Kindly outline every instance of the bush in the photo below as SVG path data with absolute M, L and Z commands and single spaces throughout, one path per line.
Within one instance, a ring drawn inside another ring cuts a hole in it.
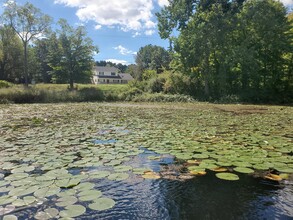
M 104 95 L 98 88 L 90 87 L 88 88 L 83 88 L 78 91 L 80 96 L 80 99 L 83 101 L 100 101 L 104 100 Z
M 132 100 L 132 101 L 137 102 L 193 102 L 195 101 L 192 97 L 188 95 L 175 94 L 171 94 L 153 93 L 145 93 L 134 97 Z
M 123 93 L 119 96 L 120 100 L 129 101 L 131 101 L 135 96 L 140 95 L 144 92 L 143 91 L 135 87 L 130 88 L 128 91 L 127 91 Z
M 4 80 L 0 80 L 0 89 L 3 88 L 8 88 L 13 86 L 13 84 Z

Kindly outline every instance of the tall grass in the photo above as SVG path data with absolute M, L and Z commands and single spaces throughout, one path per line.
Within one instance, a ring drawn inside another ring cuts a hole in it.
M 119 100 L 119 94 L 126 88 L 125 85 L 120 87 L 119 85 L 115 86 L 112 85 L 107 88 L 106 85 L 101 86 L 102 88 L 98 86 L 92 85 L 77 85 L 76 89 L 72 91 L 68 90 L 68 86 L 64 84 L 59 85 L 55 84 L 40 84 L 26 88 L 20 85 L 16 85 L 8 88 L 4 88 L 0 89 L 0 103 L 47 103 L 70 102 L 78 102 L 101 101 L 114 101 Z

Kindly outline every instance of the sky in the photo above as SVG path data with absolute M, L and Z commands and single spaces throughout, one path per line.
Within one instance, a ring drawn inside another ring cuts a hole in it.
M 158 33 L 157 24 L 155 13 L 160 11 L 164 6 L 168 4 L 168 0 L 27 0 L 16 0 L 17 3 L 22 5 L 26 2 L 30 2 L 44 13 L 50 15 L 56 23 L 60 18 L 65 18 L 71 25 L 76 26 L 81 25 L 85 26 L 89 37 L 93 40 L 95 45 L 99 47 L 99 53 L 95 56 L 95 60 L 104 60 L 118 63 L 127 64 L 135 63 L 135 55 L 140 48 L 149 44 L 158 45 L 167 48 L 169 44 L 167 40 L 161 39 Z M 293 0 L 279 0 L 289 7 L 293 8 Z M 2 13 L 3 7 L 0 11 Z

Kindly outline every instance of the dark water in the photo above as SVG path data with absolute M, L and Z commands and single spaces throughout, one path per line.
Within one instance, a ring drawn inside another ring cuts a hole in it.
M 138 219 L 148 220 L 180 219 L 184 220 L 205 219 L 218 220 L 251 219 L 293 219 L 293 184 L 288 182 L 284 184 L 275 183 L 243 174 L 239 175 L 240 181 L 227 181 L 216 178 L 214 172 L 208 172 L 208 175 L 196 177 L 188 180 L 174 180 L 168 179 L 150 180 L 144 179 L 138 175 L 131 174 L 129 179 L 124 181 L 111 181 L 107 179 L 102 179 L 95 181 L 95 188 L 101 190 L 104 196 L 109 197 L 115 200 L 116 204 L 112 209 L 105 211 L 93 211 L 88 208 L 86 213 L 76 219 L 112 219 L 116 220 L 127 219 L 133 220 Z M 147 157 L 151 155 L 156 156 L 153 152 L 146 150 L 144 153 L 137 156 L 127 163 L 135 167 L 148 167 L 157 172 L 174 163 L 173 158 L 167 155 L 160 160 L 148 160 Z M 34 219 L 33 217 L 36 212 L 44 209 L 44 206 L 50 207 L 54 207 L 50 201 L 39 207 L 21 210 L 14 213 L 21 219 Z
M 117 202 L 114 208 L 110 210 L 102 212 L 89 212 L 80 219 L 172 219 L 184 219 L 188 220 L 199 219 L 221 219 L 225 220 L 230 219 L 293 219 L 293 185 L 289 183 L 282 185 L 244 174 L 240 176 L 240 181 L 227 181 L 216 178 L 214 172 L 210 172 L 205 176 L 196 177 L 192 179 L 182 181 L 165 179 L 153 180 L 145 180 L 134 175 L 129 180 L 117 182 L 102 180 L 96 182 L 96 188 L 102 190 L 104 195 L 112 198 Z M 147 166 L 151 168 L 155 171 L 162 169 L 162 164 L 173 164 L 172 158 L 166 157 L 158 161 L 151 161 L 146 159 L 146 157 L 153 154 L 147 151 L 132 160 L 130 164 L 134 166 Z

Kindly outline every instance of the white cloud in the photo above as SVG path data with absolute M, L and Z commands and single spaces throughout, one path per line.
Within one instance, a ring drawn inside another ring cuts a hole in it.
M 149 36 L 154 34 L 156 32 L 153 30 L 147 30 L 144 32 L 146 33 L 144 34 Z
M 69 7 L 77 8 L 76 14 L 82 22 L 93 21 L 96 23 L 96 30 L 104 26 L 110 27 L 113 26 L 118 27 L 124 31 L 145 32 L 146 30 L 150 30 L 155 29 L 156 25 L 153 20 L 154 18 L 152 11 L 154 9 L 153 0 L 91 0 L 55 0 L 54 3 L 59 4 L 63 4 Z M 160 4 L 162 4 L 162 0 L 160 0 Z
M 167 0 L 158 0 L 158 3 L 160 7 L 168 6 L 169 5 L 169 1 Z
M 124 65 L 128 65 L 129 63 L 128 62 L 124 60 L 114 59 L 108 59 L 105 61 L 115 63 L 115 64 L 119 64 L 120 63 Z
M 286 6 L 293 5 L 293 0 L 279 0 Z
M 119 51 L 119 53 L 123 55 L 127 55 L 132 54 L 133 55 L 137 53 L 133 51 L 126 48 L 121 45 L 120 45 L 116 47 L 114 47 L 114 49 Z

